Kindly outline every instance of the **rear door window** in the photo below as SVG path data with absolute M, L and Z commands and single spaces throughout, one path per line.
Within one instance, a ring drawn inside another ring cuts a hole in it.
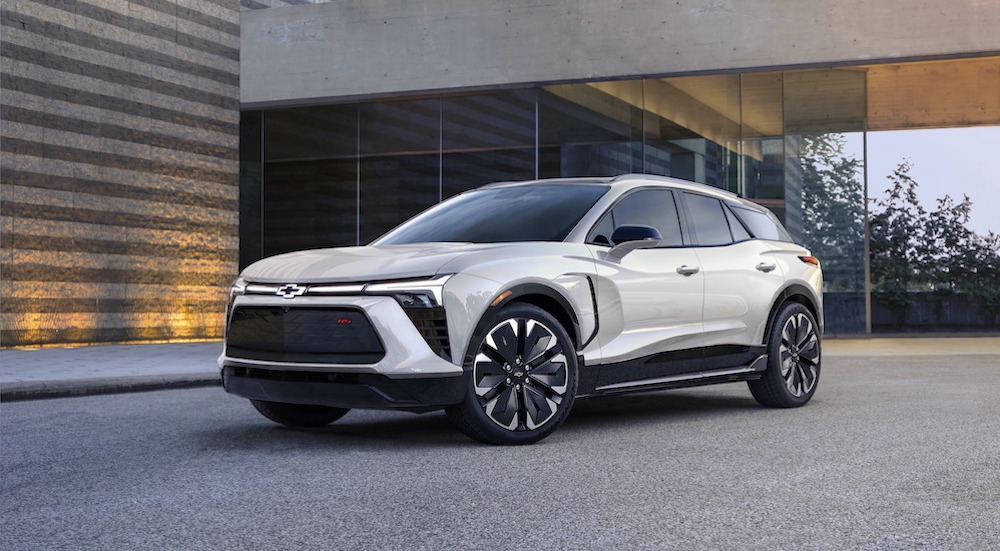
M 725 210 L 720 200 L 710 197 L 693 193 L 685 192 L 684 195 L 687 211 L 690 217 L 689 224 L 693 231 L 694 244 L 702 246 L 713 246 L 729 244 L 733 242 L 733 237 L 730 231 L 730 227 Z

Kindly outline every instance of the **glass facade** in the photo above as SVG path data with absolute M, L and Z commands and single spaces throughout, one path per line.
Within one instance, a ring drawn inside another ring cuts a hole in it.
M 846 68 L 551 85 L 504 91 L 265 110 L 243 113 L 241 178 L 241 264 L 261 257 L 295 249 L 366 244 L 420 211 L 459 192 L 494 181 L 577 176 L 609 176 L 634 172 L 680 177 L 733 191 L 769 207 L 785 224 L 794 239 L 810 248 L 824 262 L 827 333 L 848 334 L 870 332 L 866 185 L 864 165 L 869 96 L 867 70 Z

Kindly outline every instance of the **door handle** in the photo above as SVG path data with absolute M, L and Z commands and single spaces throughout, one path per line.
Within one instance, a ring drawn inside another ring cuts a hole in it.
M 756 267 L 757 270 L 766 273 L 768 273 L 776 269 L 776 264 L 772 263 L 768 263 L 760 262 Z
M 691 267 L 687 265 L 682 265 L 676 269 L 677 273 L 686 276 L 690 276 L 699 272 L 701 268 L 697 267 Z

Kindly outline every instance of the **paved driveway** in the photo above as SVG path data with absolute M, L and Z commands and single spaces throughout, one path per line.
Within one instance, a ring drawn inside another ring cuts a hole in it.
M 535 549 L 857 549 L 1000 550 L 1000 364 L 996 356 L 931 357 L 845 356 L 827 358 L 818 394 L 809 406 L 794 411 L 758 408 L 743 384 L 578 402 L 564 427 L 536 446 L 500 448 L 475 444 L 453 430 L 444 416 L 355 411 L 328 429 L 304 432 L 277 427 L 258 416 L 247 403 L 210 388 L 2 404 L 0 549 Z

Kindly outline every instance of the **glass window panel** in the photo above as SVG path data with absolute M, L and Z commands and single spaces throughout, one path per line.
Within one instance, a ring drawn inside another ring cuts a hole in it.
M 742 158 L 740 183 L 737 190 L 742 196 L 755 199 L 784 199 L 785 160 L 783 130 L 783 77 L 781 73 L 742 74 L 741 81 L 741 148 Z
M 263 252 L 265 256 L 300 249 L 357 244 L 357 105 L 344 105 L 273 110 L 264 112 L 264 162 L 262 214 L 263 220 Z
M 239 200 L 239 270 L 262 258 L 263 253 L 262 232 L 262 202 L 263 168 L 262 148 L 263 132 L 262 123 L 263 117 L 261 111 L 245 111 L 240 113 L 239 183 L 240 187 Z
M 485 243 L 529 241 L 562 241 L 609 188 L 605 186 L 589 185 L 541 185 L 526 187 L 496 187 L 468 193 L 444 203 L 405 224 L 384 237 L 378 244 L 399 244 L 425 242 L 462 242 Z
M 824 294 L 826 322 L 831 333 L 862 333 L 867 330 L 865 296 L 865 199 L 863 138 L 860 133 L 818 133 L 812 134 L 790 135 L 786 142 L 791 163 L 797 164 L 799 171 L 789 171 L 786 190 L 786 202 L 789 211 L 786 215 L 786 225 L 796 241 L 806 246 L 822 263 L 824 274 Z
M 532 179 L 536 173 L 535 133 L 535 91 L 529 90 L 505 93 L 483 94 L 442 99 L 442 190 L 444 198 L 490 182 Z
M 586 242 L 598 244 L 611 244 L 611 234 L 615 228 L 624 225 L 644 225 L 656 228 L 661 235 L 660 246 L 680 246 L 682 242 L 679 219 L 673 194 L 670 190 L 640 190 L 629 195 L 621 200 L 601 220 L 590 233 Z
M 368 243 L 405 220 L 433 205 L 441 200 L 440 146 L 441 132 L 441 103 L 438 99 L 367 103 L 360 106 L 360 244 Z
M 539 177 L 608 176 L 642 171 L 642 114 L 641 103 L 642 85 L 640 81 L 546 86 L 538 93 L 539 126 Z
M 718 75 L 714 76 L 644 80 L 644 172 L 665 175 L 704 183 L 725 189 L 736 190 L 738 183 L 738 149 L 740 133 L 740 87 L 738 75 Z
M 694 244 L 704 246 L 722 245 L 732 243 L 733 240 L 722 204 L 718 199 L 686 192 L 684 194 L 687 211 L 691 215 L 690 225 L 694 231 Z
M 735 242 L 739 242 L 753 238 L 752 237 L 743 224 L 733 213 L 730 208 L 729 208 L 724 205 L 724 209 L 729 226 Z

